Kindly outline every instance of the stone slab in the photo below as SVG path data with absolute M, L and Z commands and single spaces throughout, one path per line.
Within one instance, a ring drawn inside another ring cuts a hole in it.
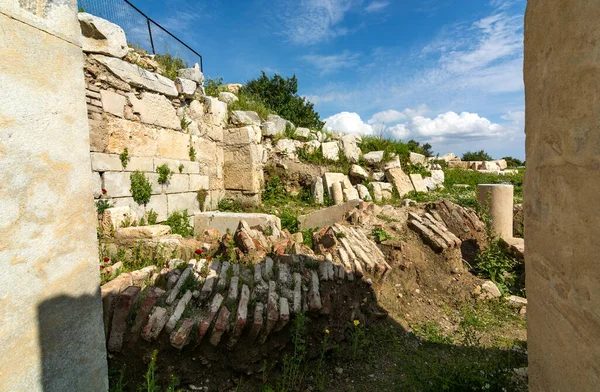
M 360 202 L 359 200 L 352 200 L 339 205 L 330 207 L 316 211 L 310 214 L 298 216 L 299 226 L 299 230 L 318 229 L 335 224 L 343 218 L 345 214 L 356 208 Z
M 426 192 L 428 191 L 421 174 L 410 174 L 409 176 L 412 184 L 414 188 L 417 192 Z
M 195 234 L 200 234 L 202 230 L 208 228 L 217 230 L 223 234 L 228 230 L 232 233 L 235 232 L 241 220 L 246 221 L 250 227 L 256 226 L 260 226 L 264 229 L 273 225 L 279 230 L 281 230 L 281 222 L 279 218 L 273 215 L 253 213 L 243 213 L 221 212 L 205 212 L 194 215 L 194 226 Z
M 413 185 L 409 176 L 405 174 L 401 168 L 393 168 L 386 171 L 386 177 L 388 181 L 394 185 L 397 190 L 400 197 L 404 196 L 411 191 L 415 190 Z

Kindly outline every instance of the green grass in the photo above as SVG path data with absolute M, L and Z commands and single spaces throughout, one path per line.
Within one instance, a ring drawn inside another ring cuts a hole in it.
M 262 120 L 266 120 L 269 114 L 274 114 L 274 112 L 265 106 L 263 102 L 257 97 L 245 92 L 242 90 L 238 95 L 239 100 L 229 105 L 229 111 L 237 110 L 246 111 L 252 111 L 257 113 Z
M 171 55 L 167 53 L 163 55 L 159 54 L 155 54 L 155 59 L 159 64 L 163 71 L 163 76 L 164 76 L 174 81 L 177 77 L 177 70 L 185 68 L 189 68 L 188 67 L 187 63 L 182 59 Z
M 115 278 L 121 273 L 135 271 L 150 266 L 156 266 L 160 270 L 168 265 L 168 261 L 172 258 L 170 253 L 162 244 L 150 245 L 145 245 L 141 240 L 133 248 L 119 247 L 115 253 L 108 252 L 106 247 L 100 245 L 99 252 L 99 261 L 103 262 L 106 257 L 110 258 L 113 265 L 121 261 L 123 266 L 118 273 L 111 276 L 101 275 L 102 280 L 101 284 L 105 284 L 110 280 Z
M 181 211 L 176 211 L 171 214 L 166 221 L 165 224 L 171 227 L 172 234 L 178 234 L 184 237 L 192 237 L 194 228 L 189 221 L 190 217 L 187 210 Z

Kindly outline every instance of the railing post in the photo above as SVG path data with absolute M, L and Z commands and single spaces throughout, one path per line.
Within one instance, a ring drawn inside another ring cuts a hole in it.
M 150 19 L 149 18 L 145 18 L 147 19 L 147 23 L 149 34 L 152 51 L 152 54 L 155 54 L 154 42 L 153 41 L 152 32 L 151 28 Z

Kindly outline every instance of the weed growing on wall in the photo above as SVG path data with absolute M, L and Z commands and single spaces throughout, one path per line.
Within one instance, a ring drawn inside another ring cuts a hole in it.
M 98 200 L 97 202 L 96 200 L 96 205 L 97 213 L 100 214 L 104 212 L 106 210 L 113 207 L 107 200 Z
M 130 179 L 131 183 L 130 189 L 133 198 L 136 203 L 140 205 L 146 205 L 150 200 L 152 189 L 150 182 L 142 172 L 136 171 L 130 175 Z
M 183 59 L 167 54 L 162 55 L 157 53 L 154 58 L 159 64 L 161 69 L 163 70 L 162 75 L 174 81 L 177 77 L 177 70 L 185 68 L 189 68 L 187 64 Z
M 205 81 L 204 88 L 205 86 L 205 92 L 207 96 L 216 97 L 217 97 L 220 92 L 223 92 L 228 91 L 224 84 L 223 79 L 218 77 L 214 79 L 212 78 L 207 78 Z
M 489 246 L 478 254 L 476 258 L 475 270 L 482 276 L 492 280 L 504 294 L 509 293 L 515 289 L 515 284 L 517 276 L 515 269 L 518 265 L 517 261 L 505 252 L 498 241 L 492 241 Z
M 197 200 L 199 204 L 199 207 L 201 211 L 204 211 L 204 206 L 208 195 L 208 191 L 204 189 L 201 189 L 197 191 Z
M 193 237 L 193 227 L 190 223 L 190 218 L 187 209 L 182 211 L 176 211 L 169 216 L 165 224 L 171 227 L 172 234 L 178 234 L 184 237 Z
M 122 166 L 124 170 L 127 166 L 130 160 L 130 159 L 127 148 L 126 147 L 120 155 L 119 155 Z
M 193 146 L 190 146 L 189 151 L 189 157 L 192 162 L 196 161 L 196 151 Z
M 157 222 L 158 215 L 153 209 L 149 209 L 146 213 L 147 221 L 148 225 L 155 225 Z
M 164 185 L 168 183 L 173 174 L 167 164 L 164 164 L 157 167 L 156 171 L 159 175 L 158 182 L 159 184 Z
M 184 172 L 183 171 L 185 167 L 183 164 L 180 164 L 178 167 L 178 169 L 180 174 Z

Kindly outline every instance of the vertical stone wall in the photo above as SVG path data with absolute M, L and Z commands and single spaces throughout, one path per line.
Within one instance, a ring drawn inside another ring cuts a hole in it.
M 5 0 L 0 3 L 0 84 L 1 88 L 0 99 L 0 359 L 0 389 L 8 391 L 106 391 L 108 386 L 106 356 L 99 289 L 98 259 L 93 200 L 89 191 L 91 184 L 88 127 L 86 112 L 82 54 L 76 12 L 76 1 L 32 0 Z
M 525 26 L 525 60 L 527 173 L 525 179 L 525 231 L 527 238 L 526 264 L 528 305 L 527 316 L 530 391 L 596 391 L 600 382 L 600 242 L 600 47 L 600 3 L 596 0 L 529 0 Z

